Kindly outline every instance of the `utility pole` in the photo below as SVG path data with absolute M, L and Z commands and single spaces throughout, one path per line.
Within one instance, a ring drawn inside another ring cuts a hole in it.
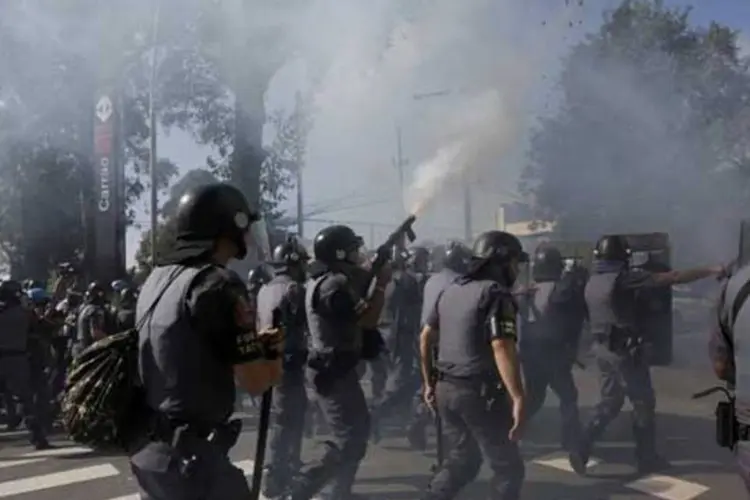
M 301 116 L 302 110 L 302 99 L 301 94 L 298 90 L 295 95 L 295 116 L 294 120 L 296 139 L 300 142 L 296 145 L 295 152 L 296 173 L 297 217 L 297 231 L 300 238 L 304 238 L 304 224 L 303 201 L 303 174 L 302 169 L 303 165 L 302 144 L 302 123 L 303 117 Z
M 157 1 L 155 6 L 153 19 L 151 44 L 152 48 L 151 74 L 149 84 L 149 107 L 150 129 L 150 142 L 149 159 L 150 183 L 151 239 L 151 255 L 150 257 L 152 269 L 156 266 L 156 253 L 158 221 L 158 200 L 157 177 L 156 173 L 157 165 L 157 125 L 155 105 L 155 83 L 157 75 L 157 50 L 159 22 L 161 5 L 161 1 Z

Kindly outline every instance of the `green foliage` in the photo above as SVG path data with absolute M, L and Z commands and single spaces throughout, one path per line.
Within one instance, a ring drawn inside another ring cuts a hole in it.
M 232 180 L 254 201 L 262 199 L 262 208 L 273 211 L 283 198 L 283 191 L 288 185 L 288 175 L 274 170 L 278 164 L 272 161 L 261 167 L 267 156 L 259 144 L 265 119 L 263 97 L 268 82 L 291 49 L 275 43 L 285 25 L 258 26 L 247 24 L 256 19 L 253 8 L 227 1 L 218 5 L 200 0 L 160 0 L 161 11 L 153 0 L 94 2 L 87 0 L 30 0 L 22 2 L 0 2 L 0 196 L 0 248 L 17 273 L 44 274 L 57 258 L 68 260 L 85 252 L 85 209 L 92 194 L 91 158 L 93 101 L 96 87 L 107 83 L 119 90 L 122 108 L 121 122 L 127 177 L 126 196 L 128 215 L 133 218 L 133 204 L 148 188 L 149 98 L 152 82 L 156 108 L 161 127 L 177 127 L 192 133 L 200 143 L 217 147 L 218 158 L 206 159 L 209 170 L 219 178 Z M 164 190 L 178 168 L 163 158 L 156 171 L 159 190 Z
M 534 203 L 538 218 L 557 221 L 557 229 L 566 238 L 591 238 L 606 232 L 638 232 L 668 230 L 682 243 L 696 244 L 695 226 L 719 216 L 726 222 L 726 213 L 750 206 L 746 191 L 750 162 L 750 77 L 747 63 L 738 56 L 737 33 L 713 22 L 707 30 L 690 26 L 688 10 L 667 8 L 661 1 L 626 1 L 607 16 L 601 29 L 574 48 L 565 61 L 559 84 L 563 99 L 557 114 L 541 119 L 531 139 L 529 162 L 522 178 L 521 189 Z

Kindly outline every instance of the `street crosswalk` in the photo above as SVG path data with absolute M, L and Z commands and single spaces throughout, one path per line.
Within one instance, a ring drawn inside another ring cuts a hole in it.
M 131 475 L 127 458 L 123 456 L 105 456 L 85 447 L 63 442 L 53 449 L 37 451 L 24 443 L 24 436 L 14 440 L 7 440 L 8 433 L 0 433 L 0 499 L 37 500 L 139 500 L 138 489 Z M 360 471 L 361 480 L 356 489 L 365 488 L 367 494 L 376 494 L 374 498 L 416 499 L 424 485 L 407 480 L 410 475 L 425 475 L 429 467 L 419 461 L 429 460 L 411 451 L 391 451 L 381 448 L 372 448 Z M 716 491 L 703 484 L 682 478 L 665 475 L 653 475 L 638 479 L 626 479 L 619 485 L 622 491 L 630 491 L 627 495 L 620 494 L 617 499 L 704 500 L 723 497 L 712 496 Z M 583 481 L 574 474 L 565 455 L 557 453 L 544 456 L 528 457 L 526 478 L 532 490 L 535 482 L 552 484 L 559 483 L 563 488 L 586 482 L 586 491 L 598 491 L 595 479 Z M 254 433 L 247 432 L 238 456 L 250 456 L 248 446 L 255 441 Z M 234 462 L 249 478 L 252 474 L 253 460 L 242 459 Z M 599 468 L 609 465 L 603 460 L 594 458 L 589 465 L 589 469 L 595 477 Z
M 46 498 L 38 495 L 54 490 L 54 498 L 97 500 L 138 500 L 139 496 L 133 483 L 124 457 L 101 457 L 89 448 L 74 446 L 65 446 L 54 449 L 21 453 L 8 459 L 0 458 L 0 499 L 13 498 L 23 498 L 34 493 L 33 499 Z M 241 460 L 234 463 L 248 476 L 252 474 L 253 460 Z M 112 489 L 121 490 L 127 489 L 133 492 L 126 494 L 124 490 L 112 493 Z M 107 484 L 107 480 L 114 478 L 118 480 Z
M 663 500 L 693 500 L 710 490 L 707 486 L 675 477 L 659 474 L 654 474 L 626 483 L 625 487 L 643 494 Z M 539 458 L 533 461 L 534 464 L 567 472 L 574 473 L 567 457 L 557 454 Z M 588 464 L 587 470 L 592 472 L 599 466 L 604 462 L 592 456 Z

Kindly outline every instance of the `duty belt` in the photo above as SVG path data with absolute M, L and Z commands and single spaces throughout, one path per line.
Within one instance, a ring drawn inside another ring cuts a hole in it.
M 157 414 L 152 422 L 150 437 L 155 440 L 170 443 L 175 447 L 179 447 L 179 441 L 194 439 L 207 441 L 220 447 L 228 452 L 236 443 L 242 428 L 242 421 L 238 419 L 232 420 L 225 423 L 209 423 L 171 419 Z

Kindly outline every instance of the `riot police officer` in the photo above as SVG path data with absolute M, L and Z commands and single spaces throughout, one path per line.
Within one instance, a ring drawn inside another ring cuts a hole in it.
M 269 282 L 271 280 L 271 276 L 265 266 L 261 264 L 250 270 L 247 279 L 247 285 L 250 296 L 256 298 L 262 286 Z
M 106 293 L 104 287 L 99 283 L 95 281 L 90 283 L 84 295 L 84 303 L 78 316 L 76 337 L 72 349 L 73 357 L 77 356 L 93 343 L 106 337 L 107 333 Z
M 52 355 L 51 357 L 52 342 L 60 325 L 50 305 L 51 298 L 45 289 L 39 288 L 32 288 L 26 292 L 31 308 L 31 317 L 28 342 L 30 381 L 35 407 L 35 413 L 39 418 L 40 423 L 46 429 L 51 430 L 53 422 L 51 379 Z
M 374 442 L 379 441 L 380 435 L 379 423 L 382 418 L 393 415 L 399 410 L 410 410 L 414 392 L 419 386 L 419 377 L 416 368 L 416 341 L 419 331 L 419 317 L 421 305 L 421 286 L 416 275 L 407 269 L 407 255 L 396 246 L 392 262 L 393 273 L 391 279 L 384 289 L 384 304 L 378 322 L 378 329 L 384 338 L 388 352 L 386 361 L 389 371 L 386 381 L 385 390 L 380 398 L 375 401 L 371 417 Z
M 305 384 L 305 369 L 308 352 L 308 343 L 305 313 L 305 301 L 304 284 L 309 256 L 305 248 L 294 238 L 289 238 L 286 242 L 277 246 L 273 252 L 271 265 L 274 269 L 274 277 L 261 288 L 257 298 L 258 324 L 262 330 L 274 327 L 275 315 L 279 316 L 286 335 L 284 350 L 284 374 L 281 382 L 273 394 L 273 430 L 268 449 L 267 472 L 265 476 L 264 492 L 265 498 L 276 498 L 282 495 L 300 469 L 302 439 L 308 402 Z
M 709 344 L 710 357 L 715 374 L 721 380 L 726 382 L 735 392 L 735 414 L 727 416 L 732 422 L 722 422 L 723 429 L 732 429 L 736 424 L 738 433 L 734 436 L 720 436 L 729 442 L 720 443 L 724 446 L 735 446 L 739 472 L 749 494 L 750 492 L 750 417 L 750 388 L 746 387 L 742 378 L 737 378 L 737 367 L 748 363 L 743 359 L 737 359 L 738 355 L 743 355 L 742 351 L 736 351 L 734 347 L 735 338 L 747 338 L 750 334 L 750 318 L 747 300 L 750 295 L 750 266 L 746 265 L 732 271 L 730 279 L 725 282 L 718 302 Z M 716 418 L 721 418 L 719 411 Z
M 116 329 L 118 332 L 127 330 L 135 327 L 135 320 L 137 296 L 136 292 L 132 288 L 125 286 L 119 293 L 119 299 L 117 302 L 115 317 L 116 323 Z
M 525 470 L 517 443 L 523 418 L 524 396 L 516 350 L 516 307 L 510 291 L 516 279 L 519 263 L 528 260 L 518 239 L 509 233 L 498 231 L 489 231 L 480 235 L 474 243 L 469 271 L 446 287 L 429 316 L 421 333 L 420 346 L 425 401 L 430 407 L 436 408 L 442 420 L 448 454 L 432 479 L 423 500 L 447 500 L 455 498 L 463 488 L 478 476 L 483 456 L 492 470 L 490 499 L 519 500 Z M 430 347 L 437 342 L 437 359 L 434 365 Z M 437 384 L 432 376 L 433 369 L 437 370 Z
M 461 243 L 456 241 L 451 241 L 444 247 L 435 247 L 429 256 L 434 269 L 440 269 L 430 276 L 424 285 L 422 297 L 422 306 L 420 318 L 420 329 L 424 327 L 430 314 L 435 307 L 439 297 L 445 289 L 456 279 L 467 271 L 471 255 L 469 249 Z M 422 399 L 423 388 L 420 388 L 413 418 L 407 430 L 407 437 L 413 448 L 422 450 L 426 447 L 426 426 L 429 420 L 429 412 Z
M 34 393 L 32 389 L 29 352 L 30 314 L 24 308 L 21 301 L 22 291 L 21 284 L 13 280 L 6 280 L 0 283 L 0 347 L 0 378 L 9 394 L 19 398 L 26 426 L 30 433 L 30 441 L 38 449 L 46 449 L 50 447 L 45 435 L 41 419 L 34 401 Z
M 532 273 L 534 289 L 522 296 L 520 310 L 527 313 L 523 316 L 519 348 L 522 361 L 527 405 L 527 418 L 531 419 L 543 406 L 548 386 L 556 393 L 560 402 L 562 448 L 569 451 L 577 444 L 580 432 L 580 424 L 578 408 L 578 393 L 572 375 L 572 368 L 577 356 L 578 342 L 586 312 L 583 286 L 573 273 L 563 274 L 564 264 L 560 251 L 553 246 L 542 245 L 534 252 Z
M 370 418 L 365 397 L 360 384 L 357 368 L 361 360 L 372 355 L 368 351 L 373 342 L 366 336 L 379 334 L 374 328 L 382 306 L 384 287 L 390 279 L 390 270 L 386 265 L 376 278 L 373 295 L 367 297 L 364 291 L 368 284 L 363 278 L 361 248 L 364 241 L 348 226 L 336 225 L 322 229 L 314 238 L 314 256 L 317 262 L 311 266 L 311 279 L 307 282 L 305 306 L 310 336 L 309 375 L 318 407 L 334 435 L 323 456 L 306 468 L 292 491 L 291 500 L 309 500 L 328 483 L 332 483 L 329 498 L 337 500 L 349 499 L 359 464 L 366 454 L 370 425 Z
M 131 468 L 144 498 L 174 499 L 237 500 L 249 498 L 250 492 L 242 471 L 231 464 L 228 453 L 235 443 L 242 426 L 241 420 L 230 420 L 234 408 L 235 381 L 251 394 L 261 394 L 280 379 L 282 371 L 280 349 L 283 338 L 279 331 L 257 334 L 255 312 L 250 306 L 243 280 L 226 268 L 228 261 L 246 256 L 250 226 L 260 216 L 250 209 L 244 196 L 234 187 L 218 183 L 198 187 L 180 198 L 176 216 L 177 238 L 173 249 L 162 258 L 144 283 L 136 306 L 139 343 L 138 364 L 147 404 L 151 411 L 148 434 L 130 457 Z
M 651 473 L 669 466 L 667 462 L 657 454 L 655 438 L 655 398 L 647 356 L 648 338 L 644 338 L 637 313 L 638 307 L 637 294 L 639 290 L 683 284 L 724 273 L 722 266 L 656 273 L 629 268 L 630 248 L 625 237 L 617 235 L 601 237 L 595 247 L 593 268 L 585 289 L 585 298 L 589 316 L 589 323 L 594 343 L 592 349 L 600 375 L 600 402 L 594 407 L 593 415 L 583 431 L 580 442 L 570 454 L 571 467 L 579 474 L 584 474 L 594 443 L 604 432 L 609 423 L 618 415 L 627 396 L 633 407 L 633 426 L 637 467 L 640 473 Z

